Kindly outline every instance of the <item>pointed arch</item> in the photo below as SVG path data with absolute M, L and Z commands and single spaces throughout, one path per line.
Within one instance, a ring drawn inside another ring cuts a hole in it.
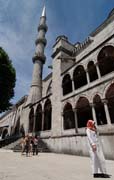
M 83 66 L 81 65 L 80 65 L 77 67 L 76 68 L 73 73 L 73 77 L 74 85 L 75 89 L 77 89 L 87 84 L 87 82 L 86 71 L 85 71 Z
M 97 72 L 96 67 L 93 61 L 90 61 L 88 64 L 87 68 L 89 76 L 90 82 L 94 81 L 94 80 L 98 79 L 98 75 Z
M 104 109 L 104 105 L 102 101 L 101 100 L 100 96 L 97 94 L 96 94 L 93 99 L 93 102 L 95 110 L 97 120 L 97 124 L 100 125 L 107 124 L 106 114 Z
M 25 131 L 24 124 L 21 124 L 20 129 L 20 133 L 22 137 L 25 137 Z
M 3 128 L 2 135 L 2 139 L 5 139 L 7 137 L 8 133 L 8 129 L 6 127 L 4 130 Z
M 77 112 L 78 126 L 78 128 L 85 127 L 86 127 L 86 126 L 88 119 L 93 119 L 92 114 L 92 110 L 88 100 L 86 97 L 80 97 L 78 101 L 77 102 L 76 106 Z
M 111 84 L 106 93 L 106 96 L 108 108 L 110 116 L 111 122 L 112 123 L 114 123 L 114 83 L 112 84 Z
M 35 132 L 41 131 L 42 129 L 42 107 L 40 103 L 37 107 L 36 111 L 35 122 Z
M 34 120 L 34 109 L 32 108 L 29 114 L 29 131 L 30 133 L 33 132 Z
M 63 94 L 64 95 L 68 94 L 68 93 L 72 92 L 72 82 L 71 78 L 69 74 L 66 74 L 63 78 L 62 82 Z
M 43 130 L 50 130 L 51 128 L 52 114 L 52 108 L 51 101 L 48 99 L 47 99 L 44 106 L 44 126 Z
M 74 113 L 72 107 L 73 106 L 69 103 L 67 103 L 64 108 L 63 113 L 63 125 L 64 129 L 71 129 L 75 128 L 75 120 Z
M 110 45 L 108 46 L 103 47 L 105 48 L 101 48 L 103 49 L 99 52 L 97 62 L 98 60 L 98 65 L 100 70 L 101 76 L 103 76 L 113 71 L 114 71 L 114 47 Z

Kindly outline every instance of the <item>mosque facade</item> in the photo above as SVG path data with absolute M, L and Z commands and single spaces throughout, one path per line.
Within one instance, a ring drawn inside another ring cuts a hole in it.
M 44 79 L 42 79 L 42 70 L 46 60 L 45 51 L 47 41 L 45 36 L 48 29 L 46 22 L 46 10 L 44 6 L 43 10 L 38 28 L 38 35 L 35 42 L 36 46 L 35 53 L 33 57 L 33 73 L 31 85 L 28 95 L 23 97 L 13 106 L 11 110 L 7 111 L 4 115 L 0 117 L 0 131 L 1 139 L 14 135 L 23 134 L 23 133 L 33 135 L 38 134 L 52 152 L 73 154 L 75 155 L 88 156 L 87 142 L 85 130 L 87 121 L 88 119 L 92 119 L 95 121 L 102 143 L 105 156 L 109 159 L 114 159 L 114 10 L 111 11 L 105 21 L 94 31 L 82 43 L 78 42 L 75 44 L 70 43 L 67 37 L 63 35 L 56 38 L 56 42 L 53 46 L 52 61 L 52 72 Z

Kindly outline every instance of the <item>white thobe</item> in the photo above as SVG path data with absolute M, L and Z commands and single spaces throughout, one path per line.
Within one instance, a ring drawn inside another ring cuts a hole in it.
M 89 151 L 91 159 L 92 165 L 92 173 L 95 174 L 99 173 L 100 170 L 100 173 L 106 174 L 106 168 L 104 155 L 102 149 L 102 147 L 99 141 L 97 133 L 95 131 L 91 130 L 88 128 L 87 127 L 86 132 L 88 141 Z M 96 145 L 96 151 L 94 152 L 92 148 L 92 145 Z

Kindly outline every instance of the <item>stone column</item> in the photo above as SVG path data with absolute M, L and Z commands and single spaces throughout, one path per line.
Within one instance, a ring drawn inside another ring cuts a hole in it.
M 107 104 L 107 100 L 105 99 L 103 99 L 102 102 L 103 102 L 106 115 L 107 122 L 110 126 L 111 122 L 110 116 Z
M 65 113 L 61 112 L 61 133 L 64 129 L 63 123 L 64 119 L 64 114 Z
M 91 83 L 90 82 L 89 76 L 88 69 L 86 69 L 86 74 L 87 80 L 87 84 Z
M 34 121 L 33 124 L 33 135 L 35 133 L 35 129 L 36 121 L 36 115 L 34 115 L 33 120 Z
M 95 104 L 92 103 L 91 105 L 90 103 L 92 110 L 93 119 L 95 122 L 97 126 L 97 119 L 95 109 Z
M 78 121 L 77 116 L 77 109 L 75 107 L 73 110 L 74 114 L 75 124 L 75 132 L 78 133 L 78 124 L 77 119 Z
M 42 111 L 42 126 L 41 131 L 45 130 L 44 129 L 44 111 Z
M 96 65 L 96 68 L 99 80 L 101 78 L 100 69 L 99 71 L 98 63 L 94 64 Z
M 72 92 L 76 90 L 75 89 L 73 78 L 71 79 L 72 83 Z

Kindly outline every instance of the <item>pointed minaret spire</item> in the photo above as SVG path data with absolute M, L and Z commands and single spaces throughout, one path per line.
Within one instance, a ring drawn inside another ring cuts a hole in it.
M 45 4 L 42 11 L 42 16 L 45 16 L 46 18 L 46 9 Z
M 40 18 L 40 22 L 38 28 L 38 35 L 35 42 L 36 46 L 35 55 L 34 53 L 33 60 L 34 65 L 33 72 L 32 82 L 31 86 L 30 93 L 29 93 L 26 105 L 33 103 L 34 103 L 42 98 L 42 75 L 43 65 L 45 62 L 46 58 L 44 52 L 45 47 L 47 43 L 45 36 L 46 32 L 47 32 L 46 17 L 46 9 L 44 5 L 43 9 L 42 14 Z

